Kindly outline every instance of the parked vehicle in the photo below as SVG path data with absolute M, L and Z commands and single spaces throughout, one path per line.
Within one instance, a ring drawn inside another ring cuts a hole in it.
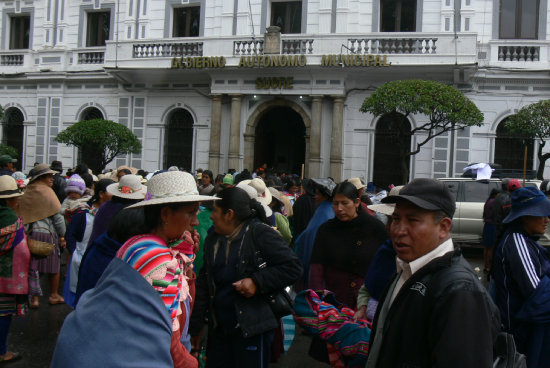
M 463 177 L 445 178 L 437 179 L 446 183 L 456 199 L 456 211 L 453 220 L 452 236 L 454 242 L 459 243 L 463 246 L 476 246 L 481 244 L 483 229 L 483 210 L 484 204 L 493 188 L 501 190 L 501 179 L 493 178 L 489 180 L 477 181 L 475 179 Z M 541 237 L 539 242 L 543 245 L 550 246 L 550 226 L 546 232 L 545 236 Z M 526 180 L 525 186 L 540 186 L 541 180 Z

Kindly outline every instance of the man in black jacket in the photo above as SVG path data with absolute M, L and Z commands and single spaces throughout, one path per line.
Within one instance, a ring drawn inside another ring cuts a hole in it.
M 52 188 L 61 203 L 63 202 L 66 196 L 65 192 L 66 184 L 66 180 L 61 175 L 63 171 L 62 164 L 60 161 L 54 160 L 51 164 L 50 168 L 57 172 L 54 176 L 54 183 Z
M 500 320 L 498 310 L 462 255 L 459 248 L 454 248 L 450 233 L 453 215 L 456 207 L 454 198 L 444 183 L 431 179 L 415 179 L 403 188 L 398 195 L 385 198 L 382 203 L 396 203 L 390 234 L 397 257 L 397 273 L 390 282 L 380 300 L 371 335 L 371 346 L 367 367 L 492 367 L 493 355 L 493 344 L 500 329 Z

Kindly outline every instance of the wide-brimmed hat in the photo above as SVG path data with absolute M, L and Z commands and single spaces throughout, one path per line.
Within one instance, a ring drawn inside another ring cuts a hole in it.
M 63 171 L 62 163 L 60 161 L 56 160 L 55 160 L 51 163 L 50 167 L 52 170 L 57 171 L 60 173 Z
M 360 190 L 366 187 L 366 185 L 362 183 L 360 178 L 356 177 L 348 179 L 348 182 L 352 183 L 357 189 L 358 190 Z
M 19 189 L 17 182 L 14 178 L 8 175 L 2 175 L 0 178 L 0 198 L 12 198 L 21 196 L 23 193 Z
M 113 195 L 121 198 L 132 199 L 144 199 L 147 191 L 147 187 L 143 186 L 140 179 L 136 175 L 130 174 L 122 176 L 119 182 L 111 184 L 107 188 L 107 192 Z
M 264 209 L 266 216 L 267 217 L 268 217 L 272 216 L 273 212 L 269 206 L 259 201 L 258 200 L 258 194 L 257 190 L 253 187 L 247 184 L 241 185 L 241 183 L 237 184 L 237 188 L 239 188 L 245 191 L 251 199 L 255 199 L 256 200 L 261 204 Z
M 268 187 L 269 192 L 271 193 L 272 197 L 273 198 L 280 202 L 281 206 L 283 204 L 282 199 L 282 197 L 280 191 L 273 187 Z
M 272 200 L 272 196 L 271 192 L 267 189 L 267 187 L 262 179 L 259 178 L 255 178 L 250 181 L 249 185 L 255 189 L 257 190 L 258 196 L 257 200 L 261 203 L 267 205 L 268 207 Z
M 380 204 L 368 205 L 367 208 L 376 212 L 378 212 L 388 216 L 392 215 L 395 209 L 395 203 L 382 203 Z M 401 189 L 405 186 L 396 186 L 391 189 L 389 194 L 388 197 L 391 196 L 395 196 L 399 194 Z
M 49 165 L 44 163 L 35 166 L 29 173 L 29 182 L 32 182 L 31 183 L 41 176 L 49 174 L 57 174 L 57 172 L 51 169 Z
M 511 195 L 512 209 L 506 218 L 504 218 L 503 223 L 509 223 L 523 216 L 532 216 L 543 217 L 550 216 L 550 200 L 545 196 L 543 192 L 534 187 L 525 187 L 514 190 Z
M 148 182 L 147 193 L 144 201 L 132 205 L 126 208 L 132 208 L 153 205 L 184 202 L 189 202 L 210 201 L 220 199 L 216 197 L 203 195 L 199 195 L 194 177 L 188 173 L 180 171 L 170 171 L 154 175 Z M 121 180 L 127 176 L 126 174 Z
M 434 179 L 424 178 L 413 179 L 413 180 L 402 188 L 398 195 L 392 196 L 388 196 L 382 199 L 382 203 L 396 203 L 400 200 L 406 200 L 419 207 L 426 210 L 433 211 L 442 210 L 451 220 L 456 209 L 456 200 L 445 183 Z
M 311 181 L 315 186 L 317 190 L 321 191 L 326 197 L 332 197 L 332 193 L 335 187 L 336 187 L 336 183 L 332 180 L 329 178 L 312 178 Z

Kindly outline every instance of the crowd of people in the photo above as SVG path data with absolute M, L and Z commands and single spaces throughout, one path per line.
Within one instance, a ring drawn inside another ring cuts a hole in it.
M 286 323 L 293 298 L 296 329 L 311 336 L 310 356 L 334 367 L 493 367 L 497 339 L 504 331 L 513 335 L 518 351 L 526 355 L 528 368 L 550 366 L 549 286 L 550 262 L 547 250 L 536 241 L 544 232 L 550 217 L 549 182 L 543 182 L 540 189 L 522 186 L 518 180 L 503 180 L 503 190 L 492 193 L 484 208 L 485 271 L 491 274 L 491 296 L 451 238 L 452 221 L 456 207 L 455 198 L 444 183 L 433 179 L 415 179 L 405 185 L 369 194 L 359 177 L 336 183 L 330 178 L 305 178 L 269 170 L 266 165 L 252 172 L 231 170 L 217 176 L 210 170 L 183 171 L 176 167 L 149 173 L 125 166 L 96 176 L 83 163 L 65 173 L 59 160 L 48 164 L 37 163 L 27 175 L 15 170 L 16 159 L 0 155 L 0 364 L 22 359 L 20 354 L 6 349 L 11 317 L 25 314 L 28 308 L 42 308 L 40 275 L 47 275 L 50 307 L 65 303 L 75 310 L 64 319 L 50 366 L 54 367 L 139 366 L 164 367 L 264 367 L 282 355 Z M 67 269 L 60 266 L 65 257 Z

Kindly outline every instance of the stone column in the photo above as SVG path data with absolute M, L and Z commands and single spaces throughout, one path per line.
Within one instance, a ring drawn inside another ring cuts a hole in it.
M 208 167 L 216 176 L 219 172 L 220 148 L 221 122 L 221 105 L 222 95 L 213 95 L 212 103 L 211 122 L 210 138 L 209 157 L 209 165 Z
M 309 164 L 308 177 L 313 178 L 317 178 L 321 176 L 321 135 L 322 113 L 322 105 L 323 95 L 316 95 L 312 97 L 311 120 L 309 143 Z
M 242 95 L 236 94 L 231 96 L 231 121 L 229 143 L 228 165 L 228 169 L 234 169 L 240 171 L 239 167 L 240 155 L 240 136 L 241 114 L 241 109 Z
M 342 145 L 343 147 L 343 115 L 345 96 L 332 96 L 333 100 L 333 106 L 332 129 L 331 142 L 330 165 L 330 175 L 337 183 L 342 180 L 343 164 Z

